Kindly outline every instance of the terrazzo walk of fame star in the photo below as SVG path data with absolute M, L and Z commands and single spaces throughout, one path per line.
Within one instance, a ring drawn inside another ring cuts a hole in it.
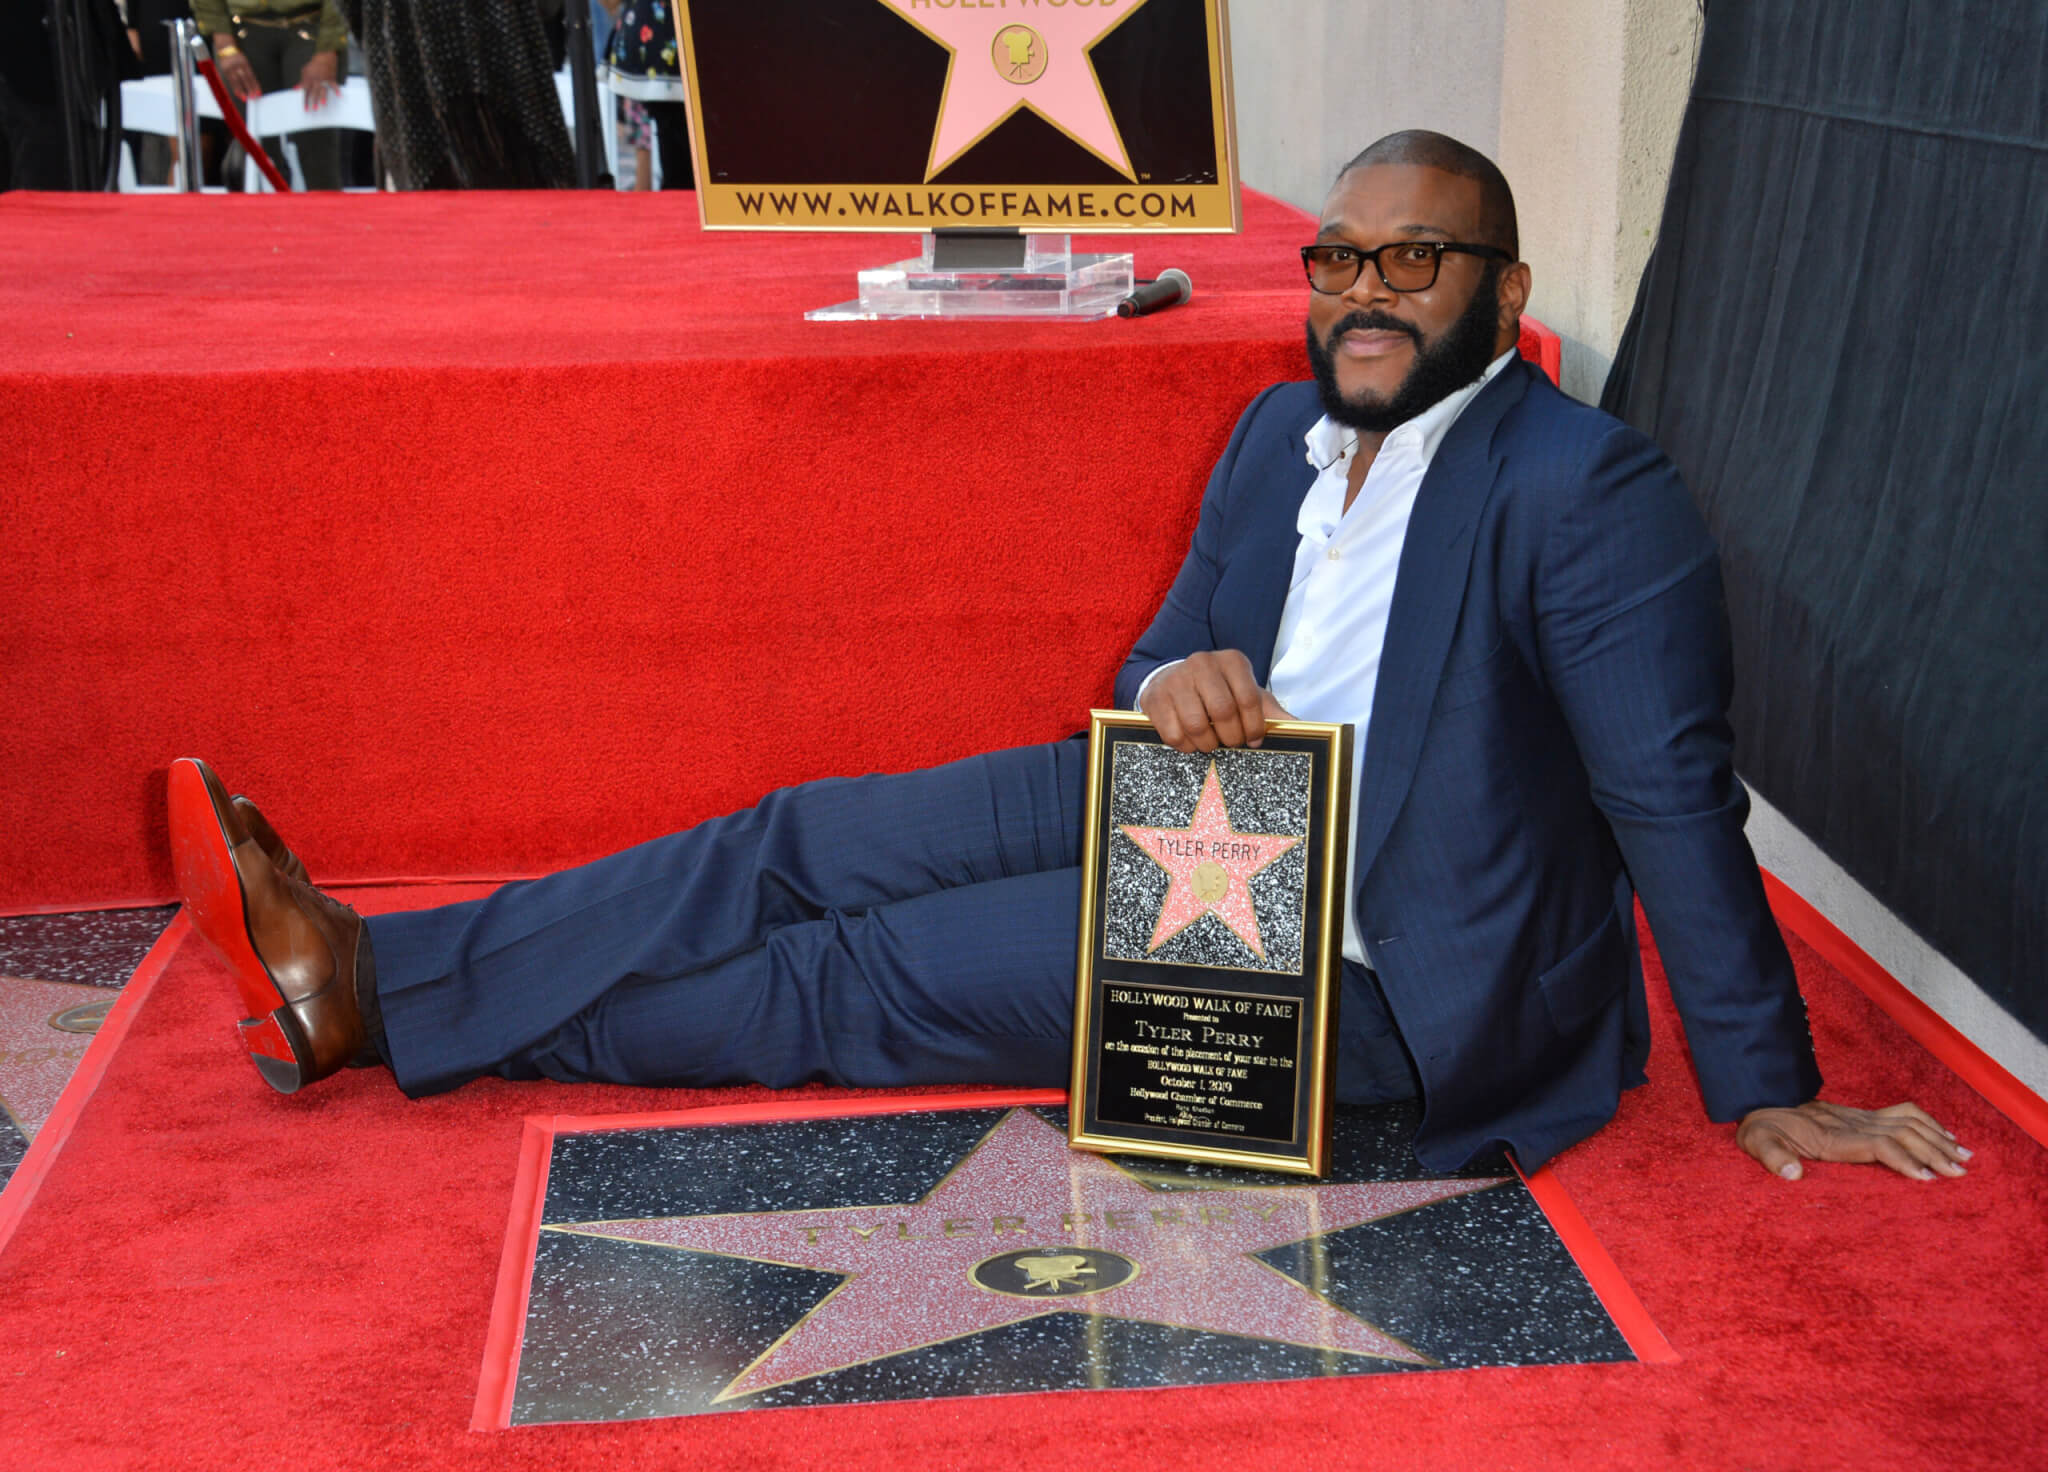
M 175 913 L 173 906 L 90 912 L 0 916 L 0 1186 L 6 1185 L 50 1115 L 116 997 Z
M 509 1423 L 618 1420 L 782 1406 L 1413 1372 L 1478 1366 L 1632 1360 L 1628 1345 L 1519 1178 L 1500 1158 L 1448 1177 L 1428 1177 L 1411 1156 L 1412 1106 L 1339 1112 L 1331 1175 L 1318 1185 L 1226 1168 L 1113 1159 L 1067 1149 L 1062 1108 L 955 1108 L 895 1114 L 571 1131 L 553 1137 L 511 1383 Z

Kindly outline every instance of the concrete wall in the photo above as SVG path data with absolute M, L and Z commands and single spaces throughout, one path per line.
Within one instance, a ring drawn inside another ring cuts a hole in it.
M 1654 239 L 1699 42 L 1700 16 L 1695 0 L 1576 0 L 1566 5 L 1517 0 L 1507 6 L 1500 152 L 1495 156 L 1517 191 L 1524 250 L 1535 279 L 1530 311 L 1565 337 L 1565 387 L 1581 398 L 1597 400 Z
M 1231 12 L 1239 144 L 1246 183 L 1314 211 L 1341 165 L 1373 138 L 1408 127 L 1430 128 L 1459 138 L 1498 160 L 1516 191 L 1524 246 L 1536 284 L 1530 311 L 1566 338 L 1566 387 L 1583 398 L 1597 398 L 1653 238 L 1698 42 L 1698 0 L 1456 0 L 1419 10 L 1378 0 L 1237 0 Z
M 1703 23 L 1697 0 L 1446 0 L 1422 10 L 1382 0 L 1231 0 L 1238 138 L 1244 182 L 1315 212 L 1341 164 L 1372 140 L 1396 129 L 1424 126 L 1459 138 L 1496 159 L 1516 191 L 1523 249 L 1535 282 L 1529 311 L 1564 337 L 1564 387 L 1588 401 L 1598 398 L 1653 243 Z M 1884 967 L 2036 1092 L 2048 1095 L 2048 1046 L 2027 1031 L 1769 806 L 1756 804 L 1750 838 L 1765 866 L 1832 920 Z
M 1318 209 L 1338 170 L 1366 144 L 1390 132 L 1415 126 L 1445 132 L 1496 158 L 1500 134 L 1502 55 L 1506 0 L 1444 0 L 1420 8 L 1377 0 L 1234 0 L 1230 12 L 1238 139 L 1245 182 L 1313 212 Z

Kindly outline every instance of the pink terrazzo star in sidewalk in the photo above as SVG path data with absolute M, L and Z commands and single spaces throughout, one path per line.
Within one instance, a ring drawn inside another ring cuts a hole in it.
M 1127 177 L 1135 177 L 1087 53 L 1089 47 L 1144 4 L 1146 0 L 1096 0 L 1091 4 L 1008 6 L 961 5 L 944 9 L 927 0 L 878 0 L 948 49 L 950 56 L 946 84 L 925 177 L 929 181 L 1021 107 L 1028 107 Z
M 98 1020 L 119 994 L 103 987 L 0 976 L 0 1107 L 29 1141 L 35 1138 L 89 1046 Z
M 839 1272 L 843 1281 L 718 1394 L 721 1401 L 1052 1313 L 1081 1313 L 1261 1339 L 1418 1365 L 1434 1362 L 1259 1260 L 1253 1254 L 1502 1184 L 1494 1178 L 1155 1191 L 1106 1158 L 1069 1150 L 1062 1134 L 1032 1112 L 1013 1109 L 921 1202 L 897 1205 L 561 1224 L 544 1229 Z
M 1204 914 L 1216 914 L 1262 962 L 1266 957 L 1249 887 L 1249 880 L 1303 840 L 1293 836 L 1239 833 L 1231 827 L 1214 760 L 1210 761 L 1191 824 L 1182 830 L 1121 825 L 1121 830 L 1170 876 L 1169 888 L 1147 950 L 1153 952 Z

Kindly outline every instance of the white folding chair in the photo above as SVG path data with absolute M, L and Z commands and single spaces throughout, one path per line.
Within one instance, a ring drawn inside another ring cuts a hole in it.
M 167 73 L 121 82 L 122 130 L 175 138 L 178 132 L 174 116 L 173 79 Z M 140 186 L 136 184 L 132 157 L 123 145 L 118 188 L 123 192 L 168 192 L 177 186 Z M 201 82 L 195 89 L 197 109 L 202 118 L 221 119 L 222 115 L 209 88 Z
M 292 134 L 318 129 L 337 128 L 374 132 L 375 126 L 369 86 L 366 78 L 351 76 L 342 83 L 338 94 L 317 110 L 306 109 L 303 92 L 297 87 L 266 93 L 245 103 L 245 116 L 250 133 L 259 140 L 276 136 L 284 139 L 286 158 L 283 162 L 295 191 L 306 188 Z M 245 193 L 271 188 L 254 160 L 246 160 L 244 174 Z

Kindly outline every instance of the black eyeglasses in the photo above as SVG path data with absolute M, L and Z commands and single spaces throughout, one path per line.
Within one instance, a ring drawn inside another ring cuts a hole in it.
M 1443 253 L 1453 252 L 1506 262 L 1514 259 L 1508 251 L 1486 245 L 1425 240 L 1391 243 L 1369 251 L 1343 244 L 1317 244 L 1300 249 L 1310 287 L 1318 293 L 1336 295 L 1351 289 L 1367 260 L 1371 260 L 1386 287 L 1402 293 L 1424 291 L 1436 283 Z

